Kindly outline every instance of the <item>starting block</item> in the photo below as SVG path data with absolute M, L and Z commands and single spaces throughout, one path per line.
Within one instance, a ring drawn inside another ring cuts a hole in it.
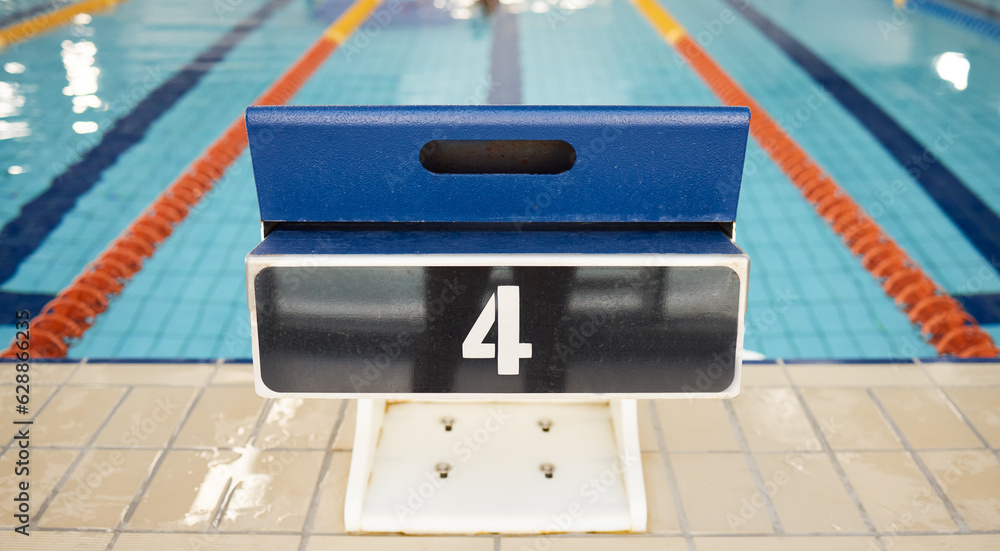
M 749 261 L 733 239 L 750 110 L 727 107 L 545 107 L 541 106 L 249 107 L 246 119 L 261 215 L 262 241 L 245 259 L 256 389 L 264 397 L 359 398 L 357 426 L 344 520 L 349 531 L 425 533 L 644 531 L 646 511 L 636 420 L 636 398 L 731 398 L 739 392 Z

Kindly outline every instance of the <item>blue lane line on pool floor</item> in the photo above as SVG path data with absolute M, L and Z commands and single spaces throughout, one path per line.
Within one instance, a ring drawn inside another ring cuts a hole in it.
M 897 123 L 893 118 L 808 48 L 742 0 L 724 0 L 766 36 L 818 83 L 866 128 L 898 162 L 905 170 L 914 158 L 920 158 L 929 150 Z M 915 179 L 929 196 L 985 259 L 1000 259 L 1000 217 L 938 159 L 916 175 Z M 980 319 L 980 323 L 994 323 L 1000 320 Z M 1000 271 L 1000 266 L 994 265 L 994 269 Z
M 493 17 L 493 27 L 490 57 L 490 68 L 491 88 L 486 102 L 491 105 L 522 104 L 522 70 L 520 62 L 519 35 L 517 16 L 500 4 L 487 17 Z
M 0 17 L 0 28 L 6 27 L 11 25 L 17 23 L 45 12 L 52 11 L 74 3 L 77 0 L 54 0 L 42 3 L 2 17 Z
M 16 272 L 21 262 L 33 254 L 76 204 L 77 200 L 99 181 L 104 171 L 113 165 L 119 157 L 140 141 L 151 126 L 193 88 L 216 65 L 220 62 L 243 40 L 269 20 L 278 11 L 293 0 L 271 0 L 255 12 L 241 21 L 172 77 L 151 92 L 127 114 L 113 124 L 103 135 L 100 142 L 54 179 L 48 189 L 33 200 L 22 206 L 20 212 L 0 230 L 0 283 L 8 281 Z M 42 295 L 23 295 L 7 292 L 0 294 L 0 312 L 12 311 L 14 301 L 26 300 L 22 296 L 29 296 L 31 301 L 38 301 Z
M 906 6 L 950 22 L 958 26 L 980 35 L 1000 41 L 1000 25 L 986 16 L 973 13 L 931 0 L 908 0 Z M 996 18 L 996 12 L 986 12 L 992 14 Z
M 1000 293 L 989 293 L 991 294 L 959 295 L 955 296 L 963 305 L 967 312 L 982 324 L 1000 324 Z
M 947 4 L 951 4 L 959 6 L 966 10 L 977 13 L 986 19 L 989 19 L 1000 23 L 1000 10 L 992 6 L 983 5 L 971 0 L 943 0 Z

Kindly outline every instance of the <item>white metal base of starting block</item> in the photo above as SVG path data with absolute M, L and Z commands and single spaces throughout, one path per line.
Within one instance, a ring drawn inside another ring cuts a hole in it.
M 348 532 L 434 534 L 597 532 L 645 532 L 647 515 L 638 434 L 636 400 L 627 399 L 596 402 L 389 402 L 362 398 L 358 404 L 357 426 L 345 502 L 345 525 Z

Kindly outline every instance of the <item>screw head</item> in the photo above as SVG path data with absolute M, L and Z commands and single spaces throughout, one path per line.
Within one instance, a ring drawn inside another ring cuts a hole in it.
M 435 466 L 435 470 L 441 478 L 447 478 L 448 474 L 451 469 L 451 465 L 446 462 L 440 462 Z
M 540 465 L 540 469 L 544 474 L 545 478 L 553 478 L 554 470 L 554 466 L 548 462 L 544 464 Z
M 552 421 L 548 419 L 541 419 L 538 423 L 541 428 L 542 432 L 549 432 L 551 428 L 552 424 Z
M 441 421 L 444 425 L 446 431 L 451 431 L 453 427 L 455 421 L 453 417 L 445 417 L 441 419 Z

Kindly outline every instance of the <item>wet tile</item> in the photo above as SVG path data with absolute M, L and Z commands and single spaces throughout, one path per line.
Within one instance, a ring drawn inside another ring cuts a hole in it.
M 0 549 L 16 549 L 26 551 L 43 551 L 62 550 L 85 551 L 104 551 L 113 537 L 112 533 L 75 532 L 59 531 L 43 531 L 31 530 L 29 538 L 12 531 L 5 530 L 0 535 Z
M 595 535 L 589 536 L 555 535 L 550 536 L 541 535 L 537 536 L 511 537 L 501 538 L 500 551 L 533 551 L 542 549 L 549 551 L 687 551 L 687 544 L 684 538 L 678 537 L 647 536 L 637 537 L 625 535 Z
M 695 537 L 694 542 L 697 551 L 800 551 L 804 550 L 815 551 L 875 551 L 879 548 L 874 538 L 859 537 L 727 537 Z
M 411 536 L 407 537 L 379 536 L 312 536 L 308 541 L 307 551 L 338 551 L 346 549 L 357 551 L 494 551 L 494 538 L 490 536 L 468 537 L 437 537 Z
M 182 428 L 173 447 L 213 446 L 226 447 L 244 446 L 247 442 L 260 416 L 265 400 L 257 396 L 251 387 L 218 387 L 210 386 L 204 392 Z
M 1000 448 L 1000 388 L 948 388 L 945 392 L 965 417 L 987 441 L 993 448 Z
M 685 451 L 740 451 L 740 447 L 733 431 L 732 424 L 722 401 L 714 400 L 688 399 L 690 400 L 661 400 L 655 404 L 668 452 Z
M 741 381 L 741 387 L 772 386 L 790 386 L 791 384 L 789 379 L 786 375 L 782 366 L 773 364 L 769 364 L 749 365 L 745 364 L 742 366 Z
M 327 533 L 336 534 L 345 532 L 344 521 L 344 502 L 351 458 L 351 453 L 336 452 L 332 455 L 330 467 L 324 476 L 321 488 L 321 492 L 313 527 L 313 533 Z
M 200 386 L 206 383 L 215 366 L 200 364 L 164 364 L 156 363 L 134 364 L 95 364 L 87 363 L 74 373 L 69 382 L 75 384 L 128 385 L 173 385 Z
M 176 429 L 195 394 L 196 389 L 192 387 L 136 387 L 129 394 L 96 439 L 95 446 L 117 446 L 163 448 Z
M 48 496 L 79 454 L 78 450 L 64 450 L 39 448 L 30 450 L 28 477 L 17 476 L 15 472 L 16 464 L 19 459 L 18 448 L 9 448 L 0 458 L 0 496 L 10 496 L 6 499 L 12 499 L 19 494 L 18 484 L 26 480 L 29 484 L 29 492 L 31 507 L 36 510 Z M 0 515 L 0 526 L 8 527 L 13 525 L 13 519 L 9 514 Z M 4 509 L 8 513 L 12 510 Z
M 285 398 L 274 401 L 267 415 L 265 423 L 254 443 L 255 447 L 268 448 L 304 448 L 325 449 L 340 415 L 342 400 Z
M 876 389 L 875 394 L 911 446 L 917 449 L 936 448 L 963 448 L 979 447 L 983 445 L 956 412 L 952 410 L 936 389 L 911 389 Z
M 941 386 L 1000 386 L 1000 371 L 996 363 L 986 363 L 982 364 L 968 363 L 926 363 L 921 365 L 934 381 Z
M 989 535 L 973 535 L 932 535 L 883 537 L 882 539 L 886 547 L 894 551 L 995 551 L 1000 548 L 1000 535 L 993 534 Z
M 826 454 L 822 453 L 793 453 L 789 454 L 757 454 L 755 459 L 766 488 L 770 494 L 783 528 L 787 533 L 865 533 L 867 529 L 856 507 Z
M 117 404 L 126 389 L 122 387 L 86 388 L 81 387 L 62 387 L 51 400 L 44 410 L 38 415 L 32 428 L 34 434 L 33 445 L 40 446 L 82 446 L 88 442 Z
M 672 454 L 671 459 L 687 519 L 692 533 L 712 534 L 769 533 L 773 531 L 764 503 L 742 454 L 738 453 L 711 453 L 707 454 Z
M 865 389 L 831 389 L 809 388 L 802 390 L 804 401 L 812 413 L 831 448 L 856 450 L 901 449 L 903 445 L 894 434 Z
M 984 450 L 923 452 L 920 456 L 956 509 L 972 530 L 996 530 L 1000 521 L 1000 463 L 991 452 Z
M 131 529 L 177 531 L 200 531 L 208 528 L 221 502 L 231 477 L 230 466 L 242 457 L 239 453 L 228 451 L 193 451 L 173 450 L 168 452 L 138 505 L 129 523 Z
M 787 365 L 786 369 L 794 384 L 801 387 L 832 387 L 931 386 L 932 382 L 918 364 L 872 364 L 866 365 L 854 364 L 819 365 L 813 364 L 803 364 L 799 365 Z
M 211 384 L 216 385 L 254 385 L 254 368 L 253 364 L 240 364 L 220 364 L 214 376 L 212 377 Z
M 228 466 L 234 481 L 219 527 L 220 531 L 301 531 L 319 478 L 319 470 L 325 451 L 264 451 L 252 449 L 244 452 L 243 456 Z
M 905 452 L 837 452 L 836 457 L 847 476 L 859 499 L 878 531 L 887 532 L 920 531 L 956 531 L 957 527 L 951 519 L 946 509 L 910 455 Z
M 38 412 L 46 402 L 56 391 L 57 387 L 53 386 L 34 384 L 29 384 L 28 401 L 25 405 L 17 401 L 17 397 L 25 394 L 22 390 L 20 393 L 16 385 L 6 385 L 0 386 L 0 411 L 7 412 L 15 412 L 18 405 L 24 405 L 27 409 L 28 415 L 17 415 L 18 420 L 31 420 L 37 417 Z
M 344 417 L 334 441 L 334 450 L 341 451 L 348 451 L 352 449 L 354 440 L 357 415 L 357 400 L 350 400 L 346 409 Z
M 795 393 L 789 388 L 754 388 L 745 390 L 740 396 L 733 400 L 732 404 L 750 449 L 755 452 L 766 451 L 785 451 L 817 448 L 818 440 Z
M 637 414 L 640 446 L 641 452 L 654 452 L 659 450 L 657 437 L 652 420 L 652 415 L 654 415 L 654 401 L 650 400 L 638 400 L 637 404 L 638 410 Z
M 157 452 L 150 450 L 94 450 L 87 453 L 61 489 L 55 496 L 40 520 L 40 526 L 58 528 L 95 528 L 114 529 L 122 519 L 142 483 L 148 475 Z
M 249 551 L 294 551 L 298 549 L 301 537 L 297 535 L 272 535 L 258 534 L 248 535 L 212 532 L 200 534 L 172 534 L 122 533 L 115 545 L 114 551 L 124 551 L 177 550 L 186 549 L 202 551 L 244 550 Z
M 679 522 L 665 467 L 660 454 L 656 453 L 643 453 L 642 458 L 642 466 L 645 485 L 647 508 L 647 531 L 651 533 L 680 533 Z

